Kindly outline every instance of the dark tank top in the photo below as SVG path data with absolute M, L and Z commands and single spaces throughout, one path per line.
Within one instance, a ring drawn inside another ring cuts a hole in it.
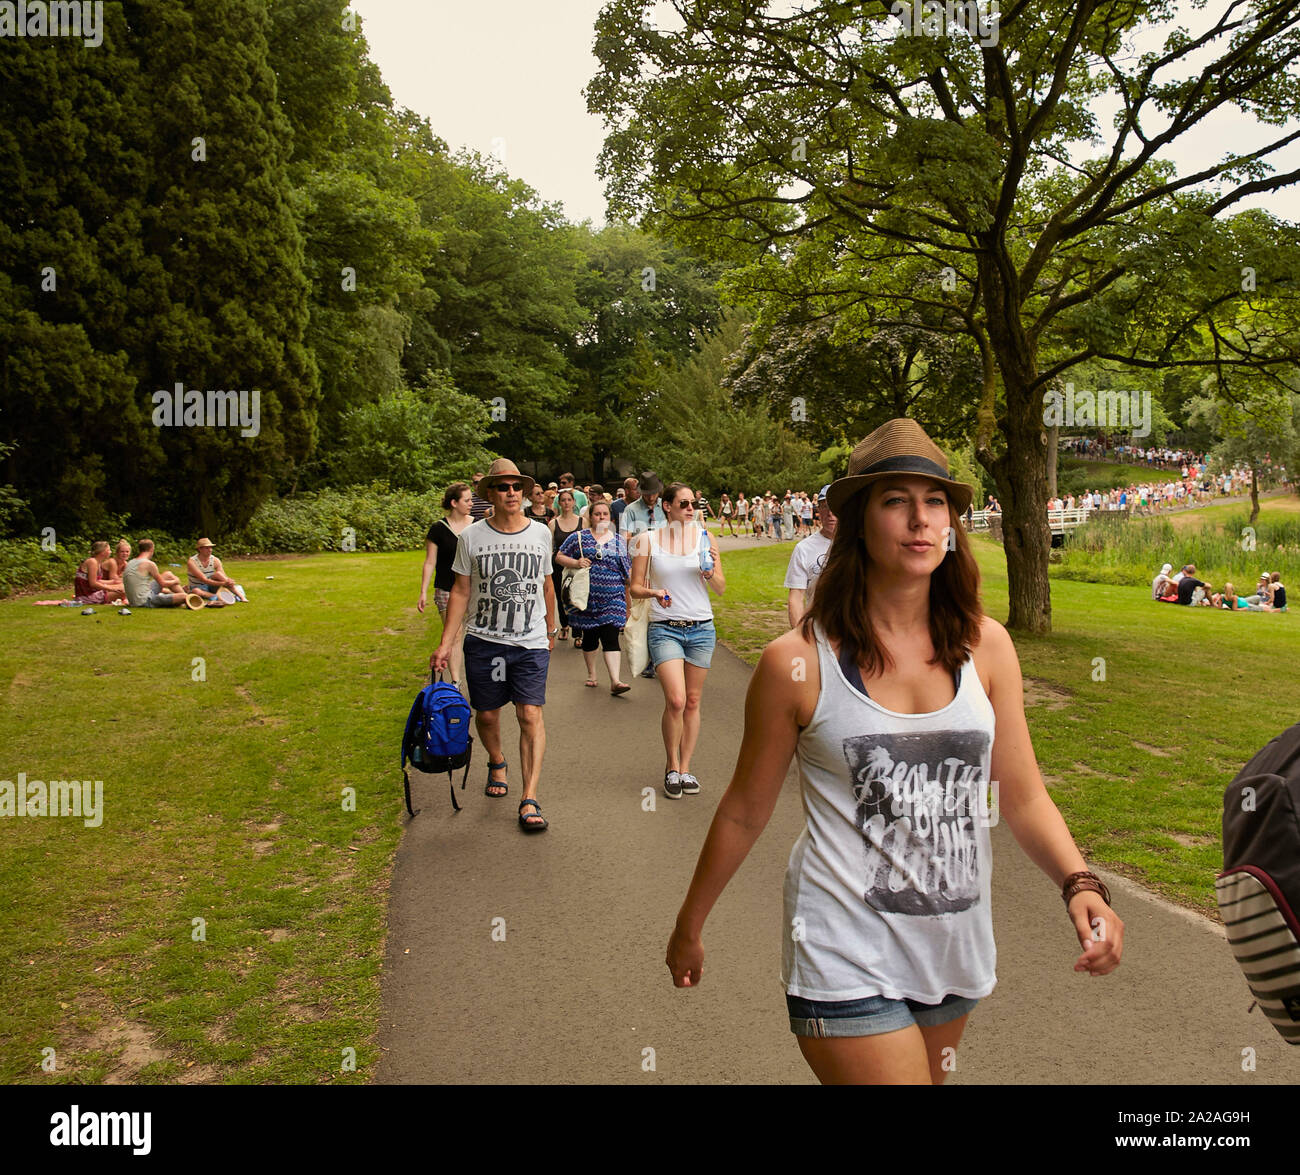
M 552 537 L 553 555 L 557 552 L 564 541 L 571 535 L 581 529 L 581 523 L 577 521 L 574 530 L 564 531 L 559 524 L 557 515 L 556 525 L 553 530 Z
M 860 669 L 855 659 L 848 655 L 842 643 L 837 659 L 842 672 L 849 683 L 865 697 L 870 697 L 863 680 Z M 960 671 L 956 670 L 953 675 L 955 691 L 960 691 Z

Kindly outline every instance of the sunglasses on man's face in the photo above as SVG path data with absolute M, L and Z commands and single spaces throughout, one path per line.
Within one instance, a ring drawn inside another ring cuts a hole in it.
M 497 483 L 494 488 L 502 492 L 521 492 L 524 488 L 524 483 Z

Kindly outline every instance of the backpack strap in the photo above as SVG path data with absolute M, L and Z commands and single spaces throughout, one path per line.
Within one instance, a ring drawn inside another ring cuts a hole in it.
M 413 702 L 406 724 L 401 749 L 401 765 L 404 770 L 408 756 L 408 746 L 411 738 L 416 729 L 422 713 L 424 702 L 424 689 L 422 689 Z
M 412 809 L 409 779 L 409 775 L 405 768 L 403 768 L 404 783 L 406 808 L 412 819 L 417 812 Z
M 464 773 L 462 779 L 462 790 L 464 789 L 469 772 L 472 758 L 472 751 L 473 741 L 471 737 L 469 742 L 467 758 Z M 455 796 L 453 772 L 449 771 L 449 787 L 453 806 L 456 811 L 460 811 L 461 809 Z

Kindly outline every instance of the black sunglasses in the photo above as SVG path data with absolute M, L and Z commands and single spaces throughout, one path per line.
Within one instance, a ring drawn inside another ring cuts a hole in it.
M 524 487 L 524 483 L 515 483 L 497 483 L 493 488 L 499 491 L 512 492 L 521 492 Z

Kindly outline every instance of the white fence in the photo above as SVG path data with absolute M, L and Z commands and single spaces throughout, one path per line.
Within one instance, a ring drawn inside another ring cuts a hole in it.
M 1061 534 L 1086 522 L 1090 513 L 1096 513 L 1085 506 L 1071 509 L 1049 510 L 1047 514 L 1049 526 L 1053 533 Z M 973 532 L 988 531 L 990 515 L 1000 517 L 1002 513 L 995 511 L 980 510 L 972 512 L 969 530 Z

